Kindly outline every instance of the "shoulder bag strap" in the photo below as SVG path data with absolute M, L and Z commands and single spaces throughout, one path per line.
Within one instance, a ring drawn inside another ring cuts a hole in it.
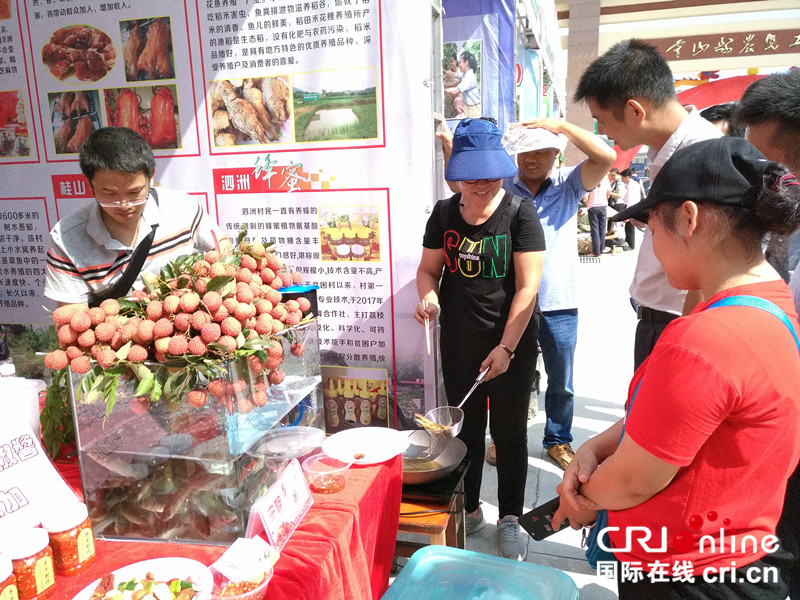
M 154 224 L 149 233 L 135 249 L 131 256 L 129 264 L 122 276 L 112 287 L 99 294 L 90 294 L 89 303 L 90 307 L 98 306 L 103 300 L 110 298 L 118 298 L 127 294 L 133 285 L 136 279 L 139 275 L 153 242 L 158 224 Z
M 783 322 L 790 332 L 800 352 L 800 341 L 792 324 L 789 318 L 783 310 L 773 303 L 760 297 L 748 295 L 737 295 L 723 298 L 709 305 L 707 309 L 726 306 L 747 306 L 761 309 L 771 314 Z

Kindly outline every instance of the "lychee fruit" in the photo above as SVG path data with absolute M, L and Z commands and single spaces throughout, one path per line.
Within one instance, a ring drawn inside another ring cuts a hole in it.
M 211 266 L 209 262 L 205 260 L 199 260 L 193 264 L 192 268 L 195 275 L 200 276 L 209 276 L 210 272 Z
M 89 309 L 88 313 L 93 327 L 104 322 L 107 315 L 104 310 L 98 307 L 94 307 Z
M 182 335 L 177 335 L 170 338 L 168 344 L 168 354 L 176 356 L 185 354 L 187 350 L 188 343 L 186 338 Z
M 100 303 L 99 307 L 105 312 L 107 316 L 114 316 L 118 315 L 120 310 L 120 306 L 118 300 L 112 298 L 108 298 Z
M 265 363 L 260 360 L 256 355 L 252 355 L 247 358 L 248 366 L 251 373 L 256 376 L 263 372 L 265 368 Z
M 221 326 L 217 323 L 208 323 L 203 325 L 200 331 L 201 337 L 206 344 L 210 343 L 215 342 L 220 338 L 221 334 Z
M 165 313 L 169 315 L 174 315 L 179 311 L 180 307 L 180 298 L 174 295 L 170 295 L 163 299 L 163 308 Z
M 157 338 L 154 342 L 154 346 L 156 354 L 165 354 L 169 353 L 169 343 L 171 338 L 167 337 L 163 337 L 161 338 Z
M 283 266 L 283 261 L 276 255 L 272 252 L 266 252 L 265 257 L 269 267 L 275 271 L 276 273 L 280 271 Z
M 234 317 L 241 322 L 245 322 L 250 318 L 255 316 L 256 312 L 256 308 L 254 305 L 247 303 L 241 303 L 236 306 L 233 313 Z
M 251 272 L 257 270 L 257 263 L 256 259 L 252 256 L 248 254 L 241 255 L 241 267 L 247 269 Z
M 211 314 L 216 313 L 222 305 L 223 301 L 222 296 L 218 292 L 214 291 L 209 291 L 204 294 L 202 299 L 203 303 Z
M 235 272 L 235 277 L 236 281 L 246 283 L 250 283 L 252 280 L 252 273 L 249 269 L 245 268 L 240 268 Z
M 188 392 L 187 399 L 190 405 L 196 408 L 200 408 L 204 406 L 207 402 L 208 398 L 208 392 L 203 389 L 195 389 Z
M 86 373 L 90 370 L 91 366 L 90 357 L 83 355 L 71 359 L 70 364 L 70 369 L 77 374 L 82 374 Z
M 65 348 L 65 350 L 67 356 L 70 361 L 84 354 L 84 350 L 78 347 L 74 346 L 69 346 Z
M 128 352 L 127 360 L 134 363 L 140 363 L 146 361 L 148 356 L 148 352 L 146 348 L 137 344 L 133 344 L 130 348 Z
M 270 314 L 273 318 L 282 322 L 286 320 L 288 313 L 285 306 L 280 304 L 273 308 Z
M 55 350 L 49 353 L 45 356 L 45 366 L 53 370 L 60 370 L 66 367 L 70 362 L 65 351 L 58 349 L 60 350 Z
M 154 337 L 159 338 L 167 337 L 172 335 L 174 329 L 172 321 L 169 318 L 163 317 L 156 321 L 154 326 L 153 333 Z
M 259 335 L 270 335 L 272 332 L 272 325 L 273 321 L 272 317 L 268 314 L 261 314 L 257 319 L 254 328 Z
M 303 297 L 298 297 L 297 300 L 299 307 L 300 310 L 305 313 L 306 312 L 311 308 L 311 303 L 307 298 Z
M 293 282 L 291 274 L 287 271 L 282 271 L 279 275 L 283 284 L 283 287 L 291 287 Z
M 95 344 L 97 340 L 94 331 L 89 328 L 78 336 L 77 341 L 78 345 L 84 348 L 88 348 Z
M 58 327 L 68 324 L 78 309 L 79 308 L 73 305 L 69 305 L 56 308 L 52 315 L 54 323 Z
M 265 293 L 265 298 L 271 302 L 274 306 L 280 303 L 282 299 L 282 294 L 275 289 L 270 287 Z
M 218 277 L 225 276 L 226 271 L 225 264 L 221 263 L 215 263 L 211 265 L 210 272 L 210 277 Z
M 96 337 L 98 341 L 105 342 L 110 342 L 114 336 L 117 330 L 116 326 L 109 323 L 100 323 L 95 327 L 94 332 Z
M 221 323 L 224 319 L 228 317 L 229 315 L 228 309 L 224 306 L 220 306 L 218 310 L 212 314 L 212 319 L 214 322 Z
M 274 308 L 272 304 L 269 300 L 262 298 L 257 301 L 255 305 L 256 307 L 256 312 L 258 315 L 265 314 L 263 313 L 269 314 L 272 310 Z
M 271 371 L 278 368 L 284 361 L 284 356 L 283 355 L 279 356 L 268 356 L 265 364 L 267 369 Z
M 273 385 L 278 385 L 283 382 L 285 378 L 285 373 L 279 369 L 275 369 L 269 372 L 268 381 Z
M 305 343 L 296 342 L 290 346 L 290 351 L 292 355 L 299 357 L 303 355 Z
M 178 331 L 185 332 L 191 327 L 192 315 L 185 313 L 179 313 L 175 315 L 174 322 L 174 326 Z
M 210 278 L 208 277 L 201 277 L 196 280 L 194 284 L 194 288 L 198 294 L 205 294 L 207 290 L 208 282 L 209 284 Z
M 92 326 L 92 322 L 87 310 L 86 311 L 74 313 L 70 320 L 70 324 L 71 328 L 79 333 L 88 330 Z
M 284 304 L 287 310 L 287 311 L 291 312 L 292 311 L 299 310 L 299 303 L 294 299 L 288 299 L 290 300 L 286 300 Z
M 221 330 L 224 335 L 229 336 L 236 338 L 241 332 L 241 325 L 239 321 L 233 317 L 228 317 L 222 321 L 221 326 Z
M 191 313 L 195 311 L 198 307 L 200 303 L 200 298 L 198 294 L 194 292 L 190 292 L 181 296 L 179 306 L 182 311 Z
M 245 414 L 249 413 L 253 409 L 253 405 L 249 398 L 241 398 L 237 401 L 237 405 L 236 405 L 238 413 Z
M 57 334 L 60 345 L 66 346 L 72 344 L 74 344 L 77 340 L 79 333 L 73 329 L 71 327 L 68 323 L 59 327 Z
M 159 320 L 163 316 L 164 312 L 163 303 L 158 300 L 153 300 L 148 303 L 146 308 L 146 312 L 148 319 L 155 322 Z
M 268 285 L 275 279 L 275 272 L 268 267 L 266 267 L 260 270 L 260 275 L 262 282 Z
M 226 382 L 222 379 L 214 379 L 209 382 L 208 387 L 208 391 L 214 396 L 219 398 L 225 394 L 225 388 Z
M 239 303 L 248 303 L 252 302 L 255 296 L 252 290 L 248 286 L 242 285 L 244 286 L 237 286 L 236 299 Z
M 193 337 L 189 342 L 187 346 L 188 352 L 196 356 L 204 356 L 207 352 L 207 347 L 201 336 L 198 335 Z
M 220 253 L 215 250 L 210 250 L 205 253 L 204 258 L 206 262 L 212 265 L 217 262 L 220 258 Z
M 216 341 L 221 345 L 231 352 L 235 351 L 237 349 L 237 345 L 236 340 L 232 337 L 228 335 L 223 335 Z
M 267 395 L 265 391 L 255 391 L 251 399 L 252 404 L 256 407 L 263 407 L 267 403 L 268 399 Z
M 291 271 L 292 283 L 294 285 L 301 285 L 303 282 L 303 277 L 301 273 L 297 271 Z
M 153 321 L 143 320 L 138 325 L 135 333 L 133 334 L 132 339 L 137 343 L 144 345 L 146 345 L 153 340 L 153 332 L 155 323 Z
M 289 311 L 285 320 L 285 324 L 291 327 L 298 325 L 302 319 L 302 312 L 299 310 L 295 310 L 293 311 Z
M 198 311 L 193 313 L 191 319 L 191 327 L 197 331 L 200 331 L 204 325 L 213 322 L 211 316 L 207 313 L 203 311 Z
M 109 348 L 106 348 L 97 353 L 97 361 L 100 366 L 104 368 L 107 368 L 111 366 L 116 362 L 117 358 L 115 352 Z

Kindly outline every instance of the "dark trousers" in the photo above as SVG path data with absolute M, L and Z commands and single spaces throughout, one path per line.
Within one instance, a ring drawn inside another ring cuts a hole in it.
M 471 464 L 465 477 L 466 511 L 471 512 L 479 508 L 484 455 L 486 447 L 485 435 L 487 423 L 487 396 L 489 401 L 488 420 L 497 455 L 498 503 L 500 518 L 509 515 L 522 515 L 528 466 L 527 433 L 528 405 L 533 384 L 537 358 L 536 326 L 533 319 L 517 348 L 507 372 L 479 386 L 461 408 L 465 412 L 463 427 L 458 437 L 465 443 Z M 458 405 L 478 376 L 481 363 L 500 340 L 501 332 L 475 332 L 456 327 L 449 328 L 444 324 L 441 329 L 441 351 L 444 382 L 449 405 Z
M 718 576 L 716 581 L 705 581 L 702 576 L 695 576 L 695 582 L 673 580 L 669 568 L 665 574 L 667 581 L 661 582 L 651 582 L 646 573 L 640 582 L 620 581 L 621 568 L 617 567 L 619 600 L 786 600 L 788 587 L 785 577 L 785 566 L 790 557 L 784 550 L 779 550 L 773 554 L 768 554 L 760 560 L 746 566 L 738 567 L 735 573 L 737 582 L 730 582 L 732 574 L 728 573 L 724 580 Z
M 670 321 L 677 317 L 671 317 L 664 316 L 664 318 L 651 319 L 646 317 L 640 318 L 636 328 L 634 352 L 634 371 L 638 369 L 639 367 L 650 354 L 663 331 Z M 666 315 L 666 313 L 660 313 L 660 315 Z
M 588 209 L 588 217 L 590 228 L 590 233 L 592 242 L 593 254 L 597 255 L 601 255 L 603 251 L 607 226 L 607 206 L 593 207 Z
M 625 234 L 625 240 L 628 245 L 630 249 L 634 249 L 636 242 L 635 236 L 636 228 L 630 221 L 626 221 L 624 226 Z

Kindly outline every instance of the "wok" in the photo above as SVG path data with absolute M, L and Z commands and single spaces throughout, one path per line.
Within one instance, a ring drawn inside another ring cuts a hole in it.
M 454 471 L 466 455 L 467 450 L 465 445 L 459 438 L 435 439 L 432 453 L 428 440 L 431 439 L 426 430 L 420 429 L 410 432 L 410 443 L 403 455 L 403 483 L 412 485 L 432 482 L 444 478 Z

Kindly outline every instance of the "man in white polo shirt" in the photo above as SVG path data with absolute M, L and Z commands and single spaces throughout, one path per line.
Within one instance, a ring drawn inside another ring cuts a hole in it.
M 597 123 L 598 133 L 607 135 L 624 151 L 643 144 L 649 146 L 650 172 L 651 180 L 655 180 L 661 167 L 674 152 L 695 142 L 722 136 L 722 131 L 701 116 L 694 107 L 684 108 L 677 99 L 672 74 L 666 61 L 653 46 L 636 38 L 613 45 L 603 56 L 597 58 L 582 74 L 573 99 L 586 102 Z M 634 351 L 634 367 L 638 367 L 650 353 L 661 333 L 669 322 L 693 308 L 697 302 L 696 295 L 672 287 L 653 251 L 651 231 L 646 227 L 630 292 L 637 305 L 638 323 Z
M 106 297 L 128 296 L 134 279 L 138 279 L 139 272 L 157 272 L 169 262 L 181 255 L 210 250 L 221 244 L 229 246 L 230 242 L 195 200 L 186 194 L 171 190 L 151 188 L 151 179 L 155 171 L 155 161 L 150 146 L 133 130 L 120 127 L 107 127 L 95 131 L 85 140 L 80 152 L 80 165 L 92 188 L 96 201 L 74 212 L 58 222 L 51 231 L 46 265 L 45 296 L 58 302 L 59 306 L 74 304 L 97 304 Z M 135 256 L 143 256 L 143 265 L 126 274 Z

